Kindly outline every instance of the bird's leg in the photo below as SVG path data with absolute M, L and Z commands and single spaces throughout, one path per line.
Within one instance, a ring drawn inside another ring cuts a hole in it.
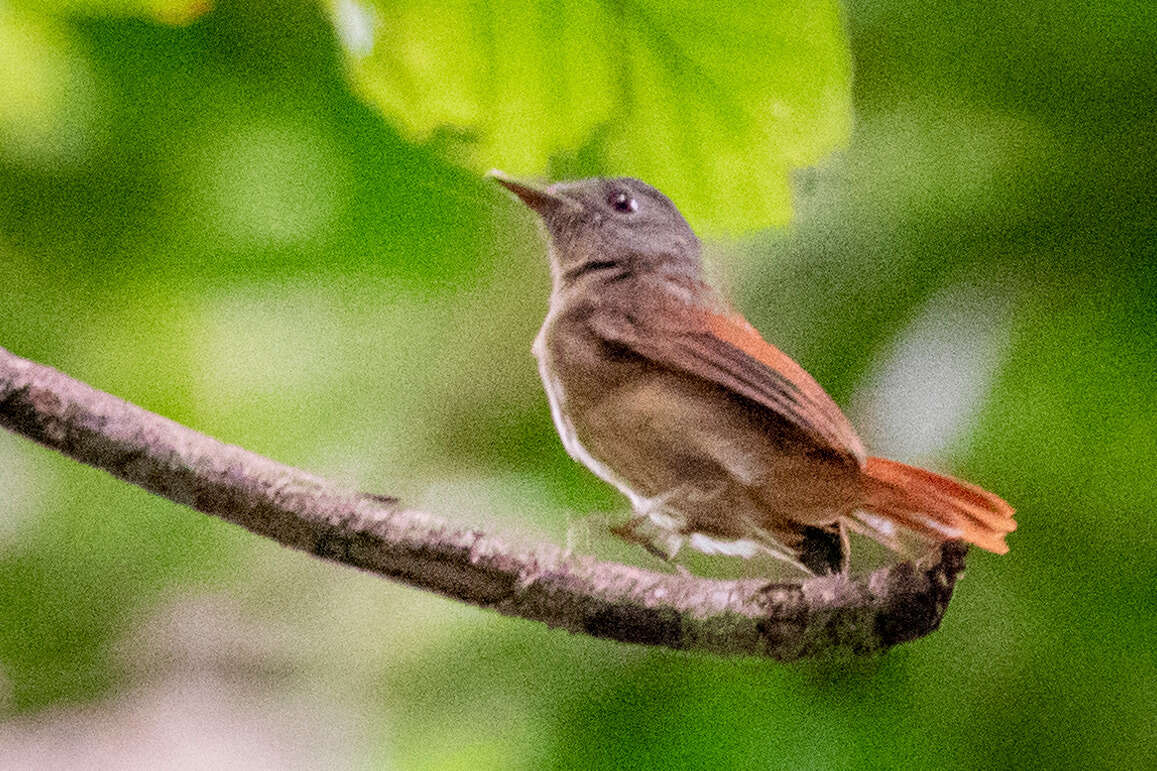
M 682 546 L 684 538 L 677 533 L 657 526 L 648 514 L 638 514 L 621 525 L 610 527 L 611 532 L 624 540 L 641 546 L 655 556 L 667 562 L 671 562 Z

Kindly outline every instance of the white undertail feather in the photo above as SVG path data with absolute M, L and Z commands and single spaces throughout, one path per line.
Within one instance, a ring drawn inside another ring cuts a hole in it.
M 757 555 L 761 550 L 760 545 L 753 541 L 745 539 L 730 541 L 716 540 L 700 533 L 692 533 L 689 539 L 689 545 L 699 551 L 709 555 L 718 554 L 749 559 Z

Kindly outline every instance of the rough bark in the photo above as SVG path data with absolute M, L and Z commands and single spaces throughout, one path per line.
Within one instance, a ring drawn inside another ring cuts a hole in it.
M 290 547 L 479 606 L 584 634 L 625 642 L 792 660 L 840 650 L 867 654 L 936 630 L 964 566 L 965 544 L 948 541 L 922 561 L 880 569 L 864 577 L 824 576 L 787 584 L 762 580 L 719 580 L 667 574 L 567 554 L 554 545 L 523 546 L 407 508 L 393 498 L 346 489 L 311 474 L 214 439 L 0 348 L 0 426 L 168 499 L 218 517 Z

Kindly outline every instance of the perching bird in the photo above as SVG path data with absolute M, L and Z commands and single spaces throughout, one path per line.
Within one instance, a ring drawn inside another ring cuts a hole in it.
M 847 570 L 849 527 L 899 551 L 901 529 L 930 540 L 963 539 L 995 553 L 1007 552 L 1004 535 L 1014 530 L 1013 509 L 999 497 L 973 485 L 904 464 L 867 455 L 859 437 L 836 404 L 803 368 L 768 342 L 703 279 L 698 238 L 668 197 L 636 179 L 590 179 L 542 187 L 517 181 L 495 172 L 494 177 L 540 216 L 548 231 L 553 284 L 549 312 L 533 346 L 555 424 L 568 453 L 629 498 L 635 515 L 614 532 L 670 559 L 686 541 L 701 551 L 750 557 L 762 551 L 818 575 Z

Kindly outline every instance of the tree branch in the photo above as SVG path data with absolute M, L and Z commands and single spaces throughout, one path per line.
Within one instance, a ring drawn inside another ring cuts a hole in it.
M 476 605 L 580 633 L 626 642 L 791 660 L 839 649 L 867 654 L 936 630 L 963 568 L 966 545 L 948 541 L 921 562 L 899 564 L 858 579 L 845 576 L 818 577 L 791 584 L 749 579 L 732 581 L 659 574 L 634 567 L 569 556 L 556 546 L 515 547 L 479 530 L 461 528 L 430 515 L 402 507 L 395 499 L 346 489 L 318 477 L 211 438 L 0 348 L 0 426 L 168 499 L 221 518 L 290 547 Z

